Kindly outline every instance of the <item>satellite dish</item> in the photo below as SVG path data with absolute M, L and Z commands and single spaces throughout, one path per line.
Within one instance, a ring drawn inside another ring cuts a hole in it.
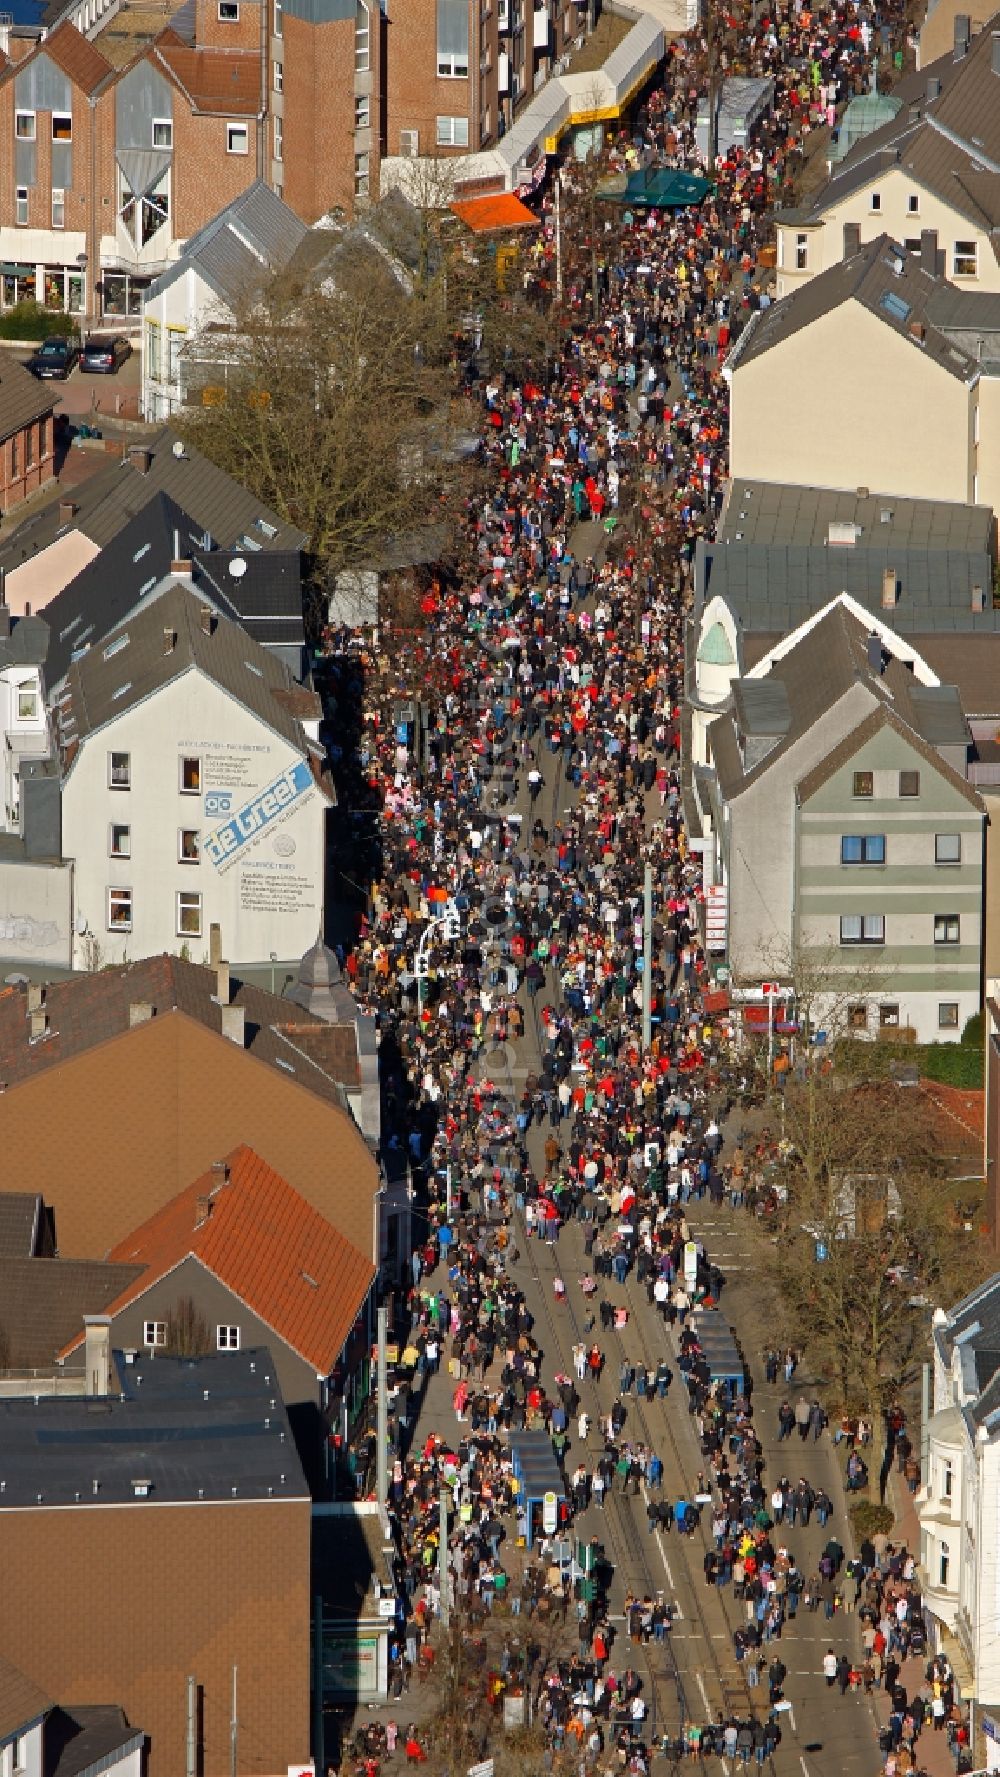
M 236 556 L 231 559 L 228 564 L 228 572 L 231 577 L 237 580 L 241 579 L 247 573 L 247 562 L 242 556 Z
M 78 935 L 82 936 L 86 934 L 88 927 L 88 922 L 86 916 L 79 912 L 75 919 L 75 930 Z
M 173 444 L 172 449 L 172 453 L 175 459 L 180 460 L 184 458 L 186 454 L 184 445 L 181 439 L 177 439 Z

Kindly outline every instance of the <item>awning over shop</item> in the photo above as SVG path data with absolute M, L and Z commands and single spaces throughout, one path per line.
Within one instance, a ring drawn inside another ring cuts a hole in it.
M 500 193 L 479 198 L 454 202 L 449 206 L 453 214 L 475 233 L 497 232 L 539 226 L 539 218 L 513 193 Z
M 710 182 L 699 176 L 668 168 L 646 168 L 630 175 L 623 185 L 607 185 L 599 189 L 599 197 L 630 209 L 687 207 L 700 203 L 711 189 Z

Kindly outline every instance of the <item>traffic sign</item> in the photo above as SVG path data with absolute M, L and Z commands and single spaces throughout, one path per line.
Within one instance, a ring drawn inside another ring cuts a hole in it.
M 774 982 L 763 982 L 761 986 L 761 991 L 764 996 L 773 996 L 780 994 L 780 983 Z

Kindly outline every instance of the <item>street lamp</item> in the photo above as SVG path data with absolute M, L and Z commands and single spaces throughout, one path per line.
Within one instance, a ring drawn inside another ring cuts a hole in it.
M 428 973 L 428 963 L 426 955 L 426 947 L 432 933 L 439 928 L 443 928 L 442 935 L 449 943 L 457 940 L 461 934 L 461 917 L 457 905 L 453 899 L 448 899 L 444 913 L 428 921 L 419 941 L 414 966 L 414 972 L 417 983 L 417 999 L 418 1015 L 422 1011 L 424 1000 L 423 985 Z
M 84 327 L 86 327 L 88 300 L 89 295 L 86 275 L 89 262 L 87 252 L 81 252 L 76 258 L 75 262 L 82 275 L 83 317 Z
M 275 993 L 275 969 L 278 958 L 276 952 L 270 951 L 269 956 L 271 967 L 271 993 L 273 997 Z

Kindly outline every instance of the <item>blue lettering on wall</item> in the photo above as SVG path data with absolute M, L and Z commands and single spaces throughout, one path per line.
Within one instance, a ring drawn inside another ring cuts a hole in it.
M 229 819 L 207 836 L 204 842 L 204 852 L 218 870 L 233 862 L 242 849 L 259 835 L 267 826 L 288 813 L 313 785 L 312 773 L 306 762 L 299 762 L 284 771 L 269 785 Z

